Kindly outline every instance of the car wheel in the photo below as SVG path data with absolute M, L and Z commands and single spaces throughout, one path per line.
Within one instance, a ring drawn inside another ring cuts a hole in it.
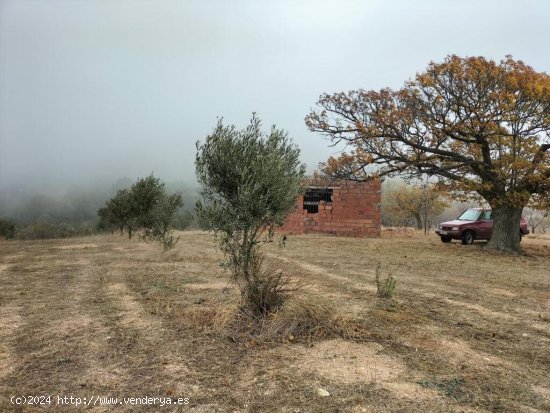
M 466 231 L 462 236 L 462 244 L 465 245 L 470 245 L 474 242 L 475 236 L 474 238 L 474 233 L 471 231 Z
M 449 236 L 441 236 L 441 241 L 444 243 L 450 243 L 452 240 L 453 239 Z

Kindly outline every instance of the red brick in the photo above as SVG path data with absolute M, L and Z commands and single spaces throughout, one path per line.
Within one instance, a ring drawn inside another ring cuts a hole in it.
M 365 182 L 339 181 L 333 183 L 333 201 L 331 205 L 320 202 L 318 214 L 311 214 L 303 209 L 303 196 L 298 197 L 297 208 L 288 218 L 286 223 L 280 228 L 279 232 L 308 233 L 314 232 L 319 233 L 335 234 L 343 236 L 359 237 L 368 236 L 380 236 L 380 225 L 381 213 L 380 208 L 381 180 L 373 180 Z

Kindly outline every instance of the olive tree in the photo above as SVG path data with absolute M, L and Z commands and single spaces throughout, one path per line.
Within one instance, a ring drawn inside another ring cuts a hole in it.
M 144 240 L 152 240 L 159 241 L 162 245 L 165 251 L 173 247 L 177 242 L 179 238 L 175 238 L 172 231 L 176 214 L 180 210 L 183 205 L 182 196 L 179 194 L 168 195 L 162 192 L 157 201 L 146 215 L 146 219 L 142 220 L 143 236 Z M 180 229 L 184 228 L 180 224 Z
M 130 239 L 135 231 L 141 231 L 141 238 L 147 241 L 155 240 L 160 242 L 166 250 L 174 246 L 177 241 L 173 236 L 172 232 L 174 217 L 183 205 L 181 194 L 168 195 L 165 188 L 165 184 L 152 175 L 139 179 L 128 189 L 119 190 L 115 196 L 107 202 L 105 207 L 99 209 L 98 214 L 100 218 L 99 226 L 101 229 L 118 228 L 122 234 L 126 227 Z
M 129 189 L 122 189 L 117 191 L 116 195 L 114 197 L 107 201 L 106 206 L 98 211 L 98 215 L 100 216 L 100 224 L 104 227 L 115 227 L 119 229 L 122 236 L 125 229 L 127 229 L 129 238 L 131 238 L 135 224 L 134 214 L 132 210 L 131 193 Z
M 288 137 L 287 133 L 274 126 L 269 133 L 261 132 L 261 121 L 253 114 L 250 124 L 242 131 L 233 126 L 225 126 L 221 119 L 204 143 L 197 142 L 196 171 L 198 181 L 202 186 L 201 197 L 196 206 L 199 223 L 204 229 L 214 232 L 222 250 L 226 255 L 233 279 L 237 283 L 246 302 L 256 315 L 264 315 L 276 309 L 282 302 L 284 296 L 279 276 L 262 270 L 261 242 L 272 239 L 274 228 L 283 224 L 287 216 L 296 208 L 298 196 L 303 192 L 305 167 L 299 160 L 300 150 Z

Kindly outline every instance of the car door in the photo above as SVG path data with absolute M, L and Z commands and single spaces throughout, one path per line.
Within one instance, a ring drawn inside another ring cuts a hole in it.
M 486 239 L 490 239 L 492 232 L 493 223 L 492 216 L 492 211 L 488 210 L 481 213 L 477 223 L 478 233 L 477 238 Z

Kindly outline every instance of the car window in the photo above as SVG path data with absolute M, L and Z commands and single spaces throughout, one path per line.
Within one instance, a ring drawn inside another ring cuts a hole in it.
M 466 210 L 458 219 L 458 220 L 475 221 L 477 220 L 480 214 L 480 211 L 475 209 L 468 209 L 470 210 Z
M 479 219 L 486 220 L 492 220 L 492 211 L 483 211 L 481 214 Z

